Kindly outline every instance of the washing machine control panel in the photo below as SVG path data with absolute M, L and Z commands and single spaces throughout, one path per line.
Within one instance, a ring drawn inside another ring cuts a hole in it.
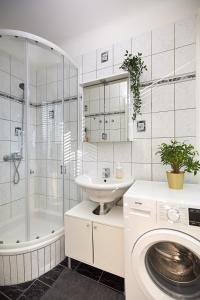
M 179 210 L 174 208 L 171 208 L 167 210 L 167 216 L 169 221 L 176 222 L 180 219 L 180 214 Z
M 188 208 L 189 218 L 189 225 L 196 226 L 200 227 L 200 209 L 194 208 Z
M 188 224 L 188 215 L 187 208 L 185 207 L 178 206 L 168 205 L 164 203 L 160 203 L 159 210 L 160 221 L 165 221 L 171 223 L 175 223 Z

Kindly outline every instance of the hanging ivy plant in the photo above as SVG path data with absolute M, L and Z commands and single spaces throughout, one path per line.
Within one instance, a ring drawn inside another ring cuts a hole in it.
M 144 69 L 145 70 L 147 71 L 147 67 L 142 59 L 142 53 L 138 53 L 137 55 L 128 54 L 130 53 L 126 49 L 125 58 L 120 68 L 124 70 L 129 72 L 130 76 L 130 87 L 131 91 L 133 94 L 134 101 L 133 102 L 133 120 L 135 120 L 137 115 L 140 114 L 142 102 L 140 95 L 140 78 L 143 73 Z

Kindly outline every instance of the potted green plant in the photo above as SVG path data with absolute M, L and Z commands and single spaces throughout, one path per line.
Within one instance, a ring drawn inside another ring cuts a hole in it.
M 126 50 L 125 57 L 123 62 L 120 68 L 126 71 L 128 71 L 130 78 L 130 88 L 133 95 L 134 100 L 133 103 L 133 120 L 135 120 L 137 115 L 140 114 L 141 107 L 142 103 L 140 95 L 140 79 L 145 69 L 147 72 L 147 67 L 144 62 L 142 58 L 142 53 L 139 53 L 136 55 L 129 54 L 128 50 Z
M 193 173 L 195 176 L 200 169 L 200 163 L 197 159 L 196 161 L 196 156 L 198 156 L 198 152 L 194 150 L 194 146 L 190 144 L 189 145 L 183 142 L 181 143 L 175 140 L 171 140 L 171 143 L 167 144 L 166 143 L 162 143 L 159 147 L 159 151 L 156 152 L 156 154 L 159 154 L 163 165 L 170 165 L 171 167 L 171 171 L 167 171 L 167 176 L 169 188 L 176 189 L 181 189 L 183 188 L 184 176 L 184 172 Z

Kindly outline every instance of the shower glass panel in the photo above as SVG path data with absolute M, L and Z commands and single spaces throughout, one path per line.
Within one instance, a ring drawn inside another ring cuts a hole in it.
M 9 36 L 2 34 L 0 38 L 0 244 L 13 244 L 37 239 L 51 234 L 63 228 L 64 212 L 78 203 L 79 193 L 74 180 L 80 169 L 77 156 L 78 138 L 78 70 L 59 48 L 56 50 L 52 48 L 53 44 L 49 45 L 48 41 L 44 42 L 26 37 Z
M 29 107 L 30 121 L 29 148 L 30 184 L 30 240 L 41 237 L 56 231 L 63 226 L 63 193 L 64 189 L 63 182 L 64 167 L 63 162 L 63 124 L 64 82 L 63 77 L 64 71 L 63 56 L 54 51 L 44 47 L 36 43 L 28 42 L 28 49 L 29 73 Z
M 64 61 L 64 154 L 63 152 L 64 165 L 64 212 L 71 208 L 78 203 L 78 199 L 81 199 L 78 194 L 79 192 L 75 183 L 75 177 L 80 173 L 80 168 L 77 148 L 78 150 L 78 70 L 65 56 Z
M 26 83 L 26 40 L 15 37 L 1 37 L 0 40 L 0 243 L 12 243 L 21 242 L 27 240 L 26 211 L 26 204 L 27 200 L 26 191 L 25 160 L 26 154 L 25 150 L 26 126 L 26 101 L 25 97 Z

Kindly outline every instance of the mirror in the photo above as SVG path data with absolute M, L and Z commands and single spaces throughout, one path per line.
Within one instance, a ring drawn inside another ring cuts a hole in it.
M 128 132 L 127 128 L 128 120 L 128 78 L 124 79 L 116 80 L 113 81 L 96 84 L 89 86 L 83 88 L 83 106 L 85 121 L 85 131 L 84 142 L 101 142 L 128 141 Z

